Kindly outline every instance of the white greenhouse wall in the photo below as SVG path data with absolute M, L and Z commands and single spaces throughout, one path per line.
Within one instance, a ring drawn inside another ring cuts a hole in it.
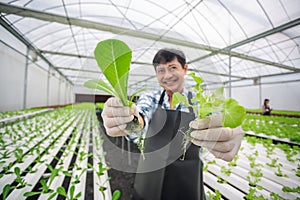
M 48 74 L 48 65 L 42 62 L 40 62 L 43 66 L 38 66 L 30 61 L 28 67 L 27 80 L 26 103 L 24 108 L 24 91 L 25 86 L 24 82 L 25 78 L 26 55 L 27 47 L 0 26 L 1 35 L 0 48 L 0 95 L 1 93 L 0 102 L 0 112 L 18 110 L 26 108 L 66 104 L 73 103 L 75 99 L 75 95 L 73 92 L 73 86 L 64 80 L 59 84 L 57 73 L 55 76 L 51 75 L 49 82 L 49 94 L 47 94 Z
M 300 111 L 300 82 L 297 82 L 293 83 L 289 83 L 279 84 L 267 85 L 263 86 L 262 93 L 262 97 L 264 98 L 265 97 L 270 99 L 270 104 L 273 109 L 278 110 L 289 110 Z
M 0 44 L 0 58 L 1 62 L 0 71 L 0 92 L 1 96 L 0 101 L 0 111 L 18 110 L 23 108 L 23 102 L 24 80 L 25 62 L 25 58 L 21 55 L 16 53 L 11 49 L 1 43 Z
M 58 105 L 59 103 L 59 80 L 55 77 L 51 76 L 50 79 L 50 84 L 51 82 L 50 86 L 49 101 L 49 105 Z
M 67 93 L 66 86 L 66 82 L 65 81 L 61 81 L 60 88 L 61 88 L 60 91 L 60 99 L 59 103 L 62 104 L 66 104 L 67 103 L 66 100 L 66 91 Z
M 278 110 L 283 110 L 300 111 L 300 82 L 292 82 L 294 83 L 274 84 L 267 84 L 261 86 L 262 94 L 261 98 L 261 103 L 263 103 L 263 100 L 266 98 L 270 99 L 270 105 L 273 109 Z M 232 88 L 232 97 L 238 100 L 241 104 L 247 108 L 252 108 L 254 109 L 261 108 L 261 105 L 259 103 L 259 86 L 254 86 L 250 87 L 244 87 Z
M 27 102 L 26 107 L 30 107 L 45 106 L 47 101 L 47 72 L 33 65 L 29 65 L 28 75 L 27 92 Z

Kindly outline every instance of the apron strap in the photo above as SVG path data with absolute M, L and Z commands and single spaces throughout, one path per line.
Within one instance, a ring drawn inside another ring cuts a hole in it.
M 165 93 L 166 92 L 164 89 L 160 97 L 158 105 L 161 107 L 162 107 L 162 104 L 164 99 Z

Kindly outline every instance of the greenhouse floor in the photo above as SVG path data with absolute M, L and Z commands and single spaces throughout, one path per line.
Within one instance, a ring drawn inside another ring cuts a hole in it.
M 120 149 L 120 155 L 123 149 L 133 153 L 138 151 L 135 144 L 128 142 L 120 137 L 114 138 L 106 136 L 95 114 L 94 106 L 68 108 L 55 109 L 12 122 L 4 119 L 0 129 L 1 136 L 0 163 L 0 199 L 20 200 L 25 199 L 72 199 L 92 199 L 96 200 L 111 199 L 115 190 L 121 190 L 121 200 L 130 200 L 133 193 L 134 173 L 126 173 L 109 167 L 112 163 L 110 159 L 112 150 Z M 229 163 L 215 158 L 213 155 L 204 151 L 202 155 L 205 163 L 204 168 L 204 182 L 207 199 L 297 199 L 300 195 L 300 153 L 299 146 L 284 144 L 274 144 L 272 140 L 256 137 L 244 136 L 239 154 Z M 120 148 L 114 146 L 107 147 L 107 142 L 112 142 Z M 130 159 L 130 167 L 138 162 L 136 160 Z M 119 161 L 123 165 L 128 159 L 125 153 L 125 159 Z

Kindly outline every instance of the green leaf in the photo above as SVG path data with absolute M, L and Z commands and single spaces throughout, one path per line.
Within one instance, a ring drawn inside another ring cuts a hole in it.
M 99 189 L 101 191 L 105 191 L 107 188 L 108 187 L 100 186 Z
M 67 171 L 63 171 L 63 173 L 65 176 L 72 177 L 72 173 L 71 173 Z
M 113 200 L 118 200 L 120 198 L 121 194 L 120 190 L 116 190 L 113 192 L 112 199 Z
M 118 96 L 117 95 L 110 86 L 106 84 L 103 80 L 89 80 L 84 83 L 84 86 L 91 89 L 97 89 L 105 92 L 114 96 Z
M 130 100 L 132 102 L 134 97 L 139 93 L 140 93 L 147 90 L 147 88 L 142 88 L 138 90 L 131 95 Z
M 204 82 L 204 80 L 200 77 L 195 75 L 195 72 L 190 72 L 192 73 L 188 74 L 188 76 L 192 77 L 197 84 L 200 84 Z
M 204 118 L 208 116 L 210 114 L 214 112 L 213 108 L 213 104 L 210 102 L 204 102 L 200 103 L 201 107 L 200 106 L 199 116 L 200 118 Z
M 52 166 L 50 164 L 46 164 L 47 168 L 52 172 L 54 170 Z
M 20 175 L 20 168 L 19 167 L 15 167 L 14 170 L 14 172 L 17 176 L 18 178 Z
M 203 82 L 203 78 L 196 76 L 194 72 L 188 75 L 193 78 L 196 83 L 194 89 L 196 90 L 196 94 L 192 101 L 194 103 L 199 103 L 199 108 L 198 117 L 201 119 L 206 117 L 211 114 L 218 113 L 222 112 L 223 116 L 222 122 L 224 127 L 234 128 L 242 124 L 244 118 L 246 114 L 245 108 L 239 105 L 237 101 L 231 98 L 225 100 L 224 93 L 224 87 L 219 88 L 213 92 L 209 95 L 203 96 L 203 90 L 201 85 Z M 173 106 L 179 103 L 183 102 L 185 105 L 190 106 L 186 98 L 178 93 L 173 94 L 172 103 Z
M 127 94 L 128 78 L 130 67 L 132 56 L 132 52 L 130 48 L 123 42 L 119 40 L 113 39 L 110 39 L 99 42 L 96 47 L 94 53 L 97 63 L 101 70 L 102 71 L 112 87 L 114 88 L 115 92 L 121 100 L 124 105 L 128 105 Z
M 183 103 L 187 106 L 191 106 L 188 101 L 186 97 L 180 93 L 179 92 L 175 92 L 172 96 L 172 106 L 175 106 L 179 103 Z
M 56 191 L 57 193 L 67 198 L 67 194 L 64 187 L 61 186 L 57 188 Z
M 219 105 L 223 103 L 225 98 L 224 97 L 224 87 L 221 87 L 219 88 L 213 92 L 210 98 L 212 102 L 214 102 L 215 105 Z
M 226 99 L 224 106 L 222 122 L 224 127 L 227 127 L 234 128 L 242 124 L 243 120 L 246 115 L 246 111 L 244 107 L 239 105 L 237 101 L 232 98 L 228 98 L 230 99 Z
M 77 199 L 81 197 L 82 193 L 83 192 L 79 192 L 75 197 L 74 199 Z
M 70 199 L 73 199 L 75 190 L 75 186 L 73 184 L 70 188 Z
M 49 188 L 47 185 L 46 180 L 45 179 L 42 179 L 41 178 L 40 183 L 42 186 L 42 188 L 43 192 L 47 193 Z
M 28 197 L 38 195 L 42 193 L 40 192 L 27 192 L 26 193 L 25 192 L 23 196 L 25 197 Z
M 4 200 L 5 200 L 11 188 L 12 187 L 8 184 L 4 186 L 2 195 Z
M 54 198 L 57 194 L 55 191 L 54 193 L 53 193 L 49 196 L 47 200 L 50 200 Z

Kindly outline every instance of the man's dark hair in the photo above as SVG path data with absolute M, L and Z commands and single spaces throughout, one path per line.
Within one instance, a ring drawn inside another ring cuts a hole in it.
M 181 64 L 182 68 L 184 68 L 184 66 L 186 63 L 186 59 L 184 53 L 182 51 L 175 49 L 168 48 L 164 48 L 164 49 L 159 50 L 154 57 L 153 61 L 153 65 L 155 68 L 160 64 L 164 64 L 171 61 L 176 57 L 179 63 Z

